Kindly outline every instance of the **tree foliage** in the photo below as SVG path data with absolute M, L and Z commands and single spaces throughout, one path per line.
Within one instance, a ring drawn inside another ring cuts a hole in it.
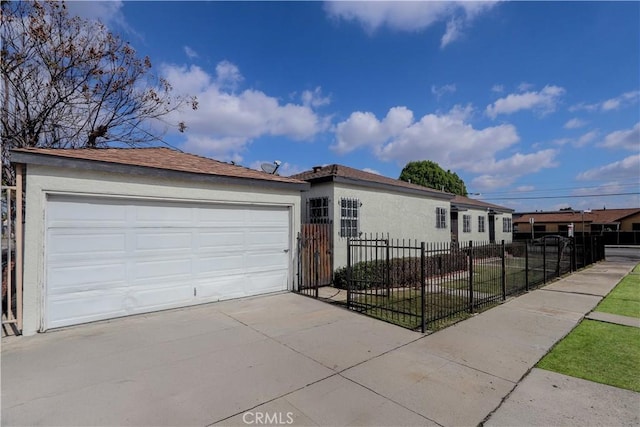
M 464 182 L 456 173 L 449 170 L 445 171 L 437 163 L 427 160 L 422 161 L 416 161 L 407 163 L 401 173 L 399 179 L 408 182 L 439 190 L 441 190 L 455 194 L 465 196 L 467 195 L 467 190 Z
M 140 58 L 130 45 L 99 22 L 69 15 L 64 2 L 48 0 L 44 1 L 2 1 L 1 30 L 2 45 L 1 60 L 2 109 L 0 113 L 3 169 L 3 182 L 12 178 L 4 173 L 7 165 L 9 149 L 19 147 L 100 147 L 115 141 L 129 145 L 137 145 L 154 141 L 172 125 L 183 132 L 185 123 L 169 123 L 164 119 L 167 114 L 187 103 L 197 109 L 197 101 L 193 98 L 174 96 L 169 82 L 154 75 L 149 57 Z

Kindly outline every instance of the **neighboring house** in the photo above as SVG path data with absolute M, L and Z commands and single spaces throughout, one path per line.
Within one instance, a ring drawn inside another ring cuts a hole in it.
M 164 148 L 140 149 L 19 149 L 11 151 L 11 161 L 26 174 L 23 305 L 24 336 L 57 327 L 232 298 L 293 289 L 295 278 L 295 240 L 300 228 L 301 191 L 310 188 L 306 182 L 261 172 Z
M 315 168 L 291 177 L 310 182 L 311 190 L 302 193 L 303 213 L 303 222 L 331 222 L 333 238 L 333 262 L 334 270 L 347 264 L 347 239 L 376 233 L 396 239 L 408 239 L 433 243 L 444 243 L 452 240 L 452 217 L 472 214 L 471 233 L 464 231 L 461 221 L 453 227 L 459 229 L 460 240 L 490 240 L 490 221 L 496 220 L 495 240 L 511 240 L 511 210 L 407 182 L 336 164 Z M 484 232 L 478 231 L 479 216 L 485 216 Z M 503 232 L 502 218 L 508 219 L 509 232 Z
M 503 241 L 508 242 L 512 242 L 512 209 L 492 204 L 462 196 L 456 195 L 451 201 L 451 227 L 452 241 L 457 241 L 464 245 L 470 241 L 479 242 L 499 242 Z
M 546 212 L 538 212 L 518 213 L 514 214 L 514 226 L 518 233 L 531 233 L 533 225 L 533 233 L 553 233 L 566 235 L 572 223 L 575 233 L 599 233 L 603 231 L 640 231 L 640 208 L 628 208 L 626 209 L 604 209 L 581 211 L 570 210 Z

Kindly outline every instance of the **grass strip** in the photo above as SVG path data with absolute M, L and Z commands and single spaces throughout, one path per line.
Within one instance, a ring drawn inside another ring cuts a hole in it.
M 631 327 L 590 320 L 584 320 L 566 337 L 555 346 L 537 365 L 540 368 L 579 378 L 630 390 L 640 392 L 640 337 L 640 329 Z
M 603 312 L 631 317 L 640 318 L 640 275 L 634 274 L 629 274 L 622 280 L 596 308 L 595 311 Z

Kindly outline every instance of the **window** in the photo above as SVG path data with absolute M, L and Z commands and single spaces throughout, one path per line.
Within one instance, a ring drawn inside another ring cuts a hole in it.
M 484 233 L 485 231 L 485 217 L 483 216 L 479 216 L 478 219 L 478 232 Z
M 640 223 L 632 223 L 632 231 L 640 231 Z
M 447 209 L 438 207 L 437 209 L 436 207 L 436 228 L 443 229 L 443 228 L 447 228 Z
M 512 232 L 512 219 L 510 218 L 503 218 L 503 232 Z
M 328 221 L 329 217 L 329 201 L 328 197 L 322 197 L 320 198 L 312 198 L 308 200 L 308 218 L 313 222 Z
M 534 232 L 546 232 L 546 225 L 534 225 Z
M 471 232 L 471 215 L 463 215 L 463 232 L 467 233 Z
M 359 223 L 358 225 L 360 201 L 357 199 L 344 198 L 340 200 L 341 214 L 340 233 L 341 237 L 359 237 Z

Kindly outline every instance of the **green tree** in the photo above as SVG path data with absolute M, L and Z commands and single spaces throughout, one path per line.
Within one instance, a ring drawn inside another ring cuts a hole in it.
M 464 182 L 456 173 L 449 170 L 445 171 L 436 162 L 426 160 L 422 161 L 416 161 L 407 163 L 401 173 L 399 179 L 405 181 L 431 188 L 444 191 L 463 196 L 467 196 L 467 190 Z
M 2 145 L 3 183 L 14 180 L 8 167 L 8 152 L 10 148 L 31 147 L 99 147 L 115 142 L 134 146 L 159 140 L 161 134 L 170 127 L 183 131 L 187 126 L 183 123 L 170 123 L 165 120 L 168 114 L 186 104 L 196 109 L 197 103 L 194 98 L 174 96 L 169 82 L 153 73 L 150 58 L 140 58 L 131 45 L 110 31 L 100 22 L 69 15 L 64 2 L 51 0 L 35 1 L 2 1 L 0 38 L 2 43 L 0 67 L 0 117 Z

